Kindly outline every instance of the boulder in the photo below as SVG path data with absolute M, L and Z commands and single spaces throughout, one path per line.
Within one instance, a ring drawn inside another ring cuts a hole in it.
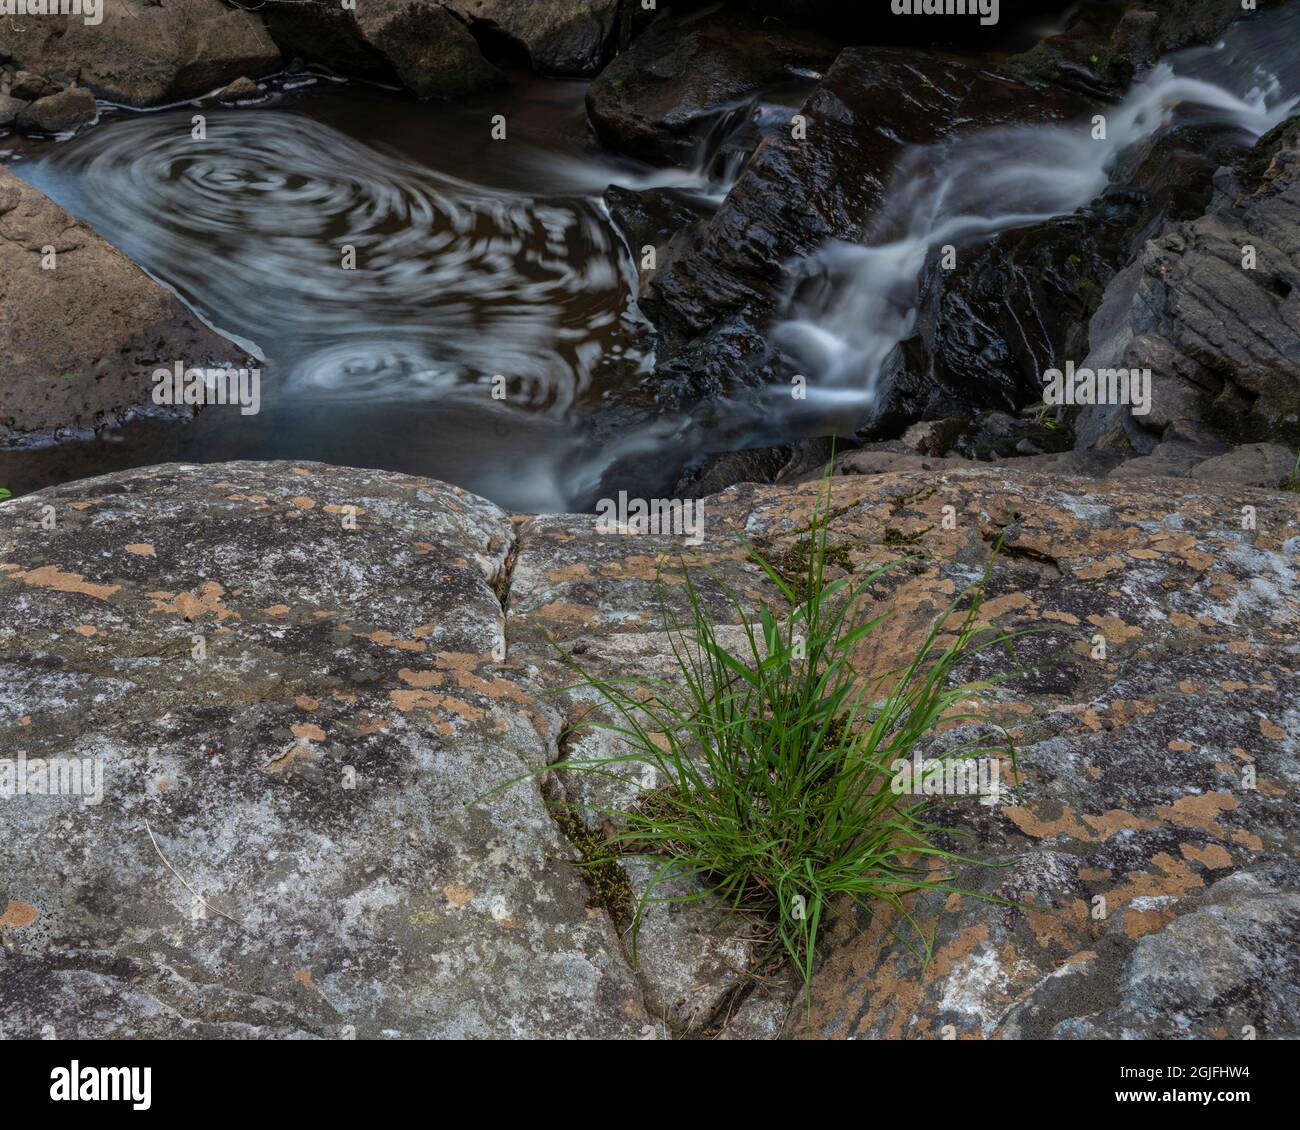
M 271 0 L 265 9 L 267 27 L 286 55 L 298 55 L 362 77 L 399 82 L 421 98 L 451 98 L 498 86 L 504 77 L 484 58 L 474 38 L 461 20 L 437 0 L 368 0 L 352 9 L 320 7 L 289 0 Z
M 1216 195 L 1207 215 L 1195 220 L 1168 224 L 1144 248 L 1137 261 L 1113 278 L 1090 325 L 1091 348 L 1082 366 L 1152 369 L 1151 413 L 1137 418 L 1124 405 L 1080 408 L 1076 422 L 1077 446 L 1127 448 L 1142 453 L 1172 432 L 1209 435 L 1226 442 L 1265 441 L 1300 447 L 1300 119 L 1293 119 L 1259 141 L 1248 156 L 1216 179 Z
M 97 115 L 96 99 L 86 88 L 76 87 L 39 98 L 18 111 L 15 125 L 25 133 L 55 134 L 70 133 L 95 120 Z
M 13 124 L 22 110 L 29 104 L 22 99 L 5 94 L 0 94 L 0 127 L 5 127 Z
M 133 106 L 148 106 L 203 95 L 244 74 L 261 75 L 277 68 L 281 57 L 257 13 L 229 7 L 217 0 L 104 0 L 102 24 L 88 26 L 79 15 L 53 15 L 5 22 L 0 29 L 0 55 L 9 55 L 17 65 L 47 77 L 54 71 L 70 75 L 100 98 Z
M 1265 488 L 1274 488 L 1287 481 L 1297 469 L 1297 453 L 1281 445 L 1261 443 L 1240 446 L 1225 454 L 1211 458 L 1192 467 L 1188 477 L 1212 484 L 1218 483 Z
M 614 53 L 628 0 L 443 0 L 448 10 L 456 14 L 487 47 L 505 53 L 507 57 L 522 52 L 531 67 L 544 74 L 584 76 L 595 74 Z
M 711 9 L 656 23 L 602 71 L 587 93 L 587 108 L 595 132 L 604 145 L 655 164 L 689 165 L 721 115 L 774 86 L 822 74 L 834 59 L 837 49 L 828 39 L 726 10 Z
M 151 399 L 153 369 L 180 360 L 193 367 L 223 366 L 241 355 L 236 347 L 204 326 L 180 301 L 99 236 L 7 169 L 0 165 L 0 335 L 6 346 L 0 357 L 0 437 L 17 438 L 26 433 L 73 426 L 96 427 Z

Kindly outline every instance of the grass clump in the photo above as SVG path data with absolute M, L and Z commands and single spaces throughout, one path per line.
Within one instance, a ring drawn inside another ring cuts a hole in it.
M 1297 453 L 1297 458 L 1290 475 L 1279 484 L 1280 490 L 1295 492 L 1300 492 L 1300 453 Z M 4 496 L 0 493 L 0 499 Z
M 899 562 L 831 581 L 825 572 L 830 550 L 825 521 L 815 523 L 799 584 L 753 550 L 750 554 L 782 595 L 775 607 L 750 608 L 714 577 L 710 586 L 737 614 L 738 627 L 721 628 L 701 584 L 687 567 L 674 589 L 683 595 L 684 615 L 672 612 L 662 575 L 659 588 L 664 627 L 675 661 L 672 679 L 599 677 L 564 655 L 586 689 L 597 692 L 613 722 L 584 721 L 583 725 L 617 733 L 624 752 L 614 758 L 566 759 L 565 770 L 609 775 L 620 764 L 651 766 L 662 787 L 621 810 L 598 808 L 613 831 L 598 846 L 608 859 L 620 853 L 651 857 L 658 865 L 632 919 L 632 945 L 647 905 L 716 896 L 731 908 L 766 921 L 774 955 L 784 953 L 809 987 L 818 939 L 831 915 L 856 904 L 893 906 L 922 940 L 927 960 L 930 944 L 902 901 L 916 890 L 958 891 L 944 865 L 965 861 L 935 843 L 941 829 L 930 822 L 926 805 L 935 800 L 891 789 L 897 765 L 931 743 L 940 728 L 977 724 L 977 733 L 996 733 L 995 742 L 950 742 L 942 756 L 951 761 L 1009 752 L 1015 754 L 1004 732 L 968 706 L 988 691 L 956 684 L 957 666 L 987 645 L 1007 638 L 978 625 L 984 581 L 967 590 L 932 627 L 901 669 L 864 675 L 855 668 L 854 655 L 887 618 L 887 613 L 862 620 L 865 592 Z M 663 899 L 654 893 L 665 880 L 687 878 L 698 894 Z

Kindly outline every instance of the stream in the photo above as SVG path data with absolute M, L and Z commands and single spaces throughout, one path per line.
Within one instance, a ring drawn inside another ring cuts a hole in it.
M 636 305 L 636 263 L 600 199 L 606 186 L 672 187 L 716 206 L 744 159 L 729 131 L 718 131 L 692 169 L 657 171 L 601 151 L 588 136 L 583 101 L 586 83 L 516 76 L 508 90 L 454 104 L 423 104 L 380 88 L 313 75 L 287 76 L 264 105 L 229 109 L 186 105 L 144 113 L 108 108 L 100 125 L 58 146 L 0 139 L 0 160 L 113 243 L 217 329 L 261 360 L 262 408 L 256 417 L 212 407 L 187 424 L 144 416 L 73 443 L 0 453 L 0 480 L 17 494 L 62 481 L 145 464 L 253 459 L 309 460 L 406 472 L 451 481 L 518 512 L 589 507 L 610 462 L 629 453 L 661 452 L 665 466 L 720 447 L 705 425 L 670 419 L 594 448 L 590 427 L 611 397 L 654 377 L 654 332 Z M 979 131 L 906 155 L 869 246 L 832 245 L 791 272 L 824 280 L 793 297 L 771 338 L 810 373 L 811 405 L 793 406 L 785 389 L 728 409 L 729 441 L 782 443 L 809 430 L 801 411 L 825 428 L 827 408 L 850 429 L 871 411 L 884 360 L 914 325 L 920 272 L 935 250 L 1071 212 L 1103 191 L 1122 153 L 1175 122 L 1212 121 L 1234 124 L 1248 142 L 1294 111 L 1300 91 L 1300 4 L 1233 26 L 1218 44 L 1170 56 L 1111 110 L 1107 140 L 1092 139 L 1086 122 Z M 494 114 L 506 116 L 508 139 L 489 136 Z M 191 117 L 206 116 L 206 139 L 192 137 Z M 342 267 L 344 246 L 355 248 L 357 270 Z

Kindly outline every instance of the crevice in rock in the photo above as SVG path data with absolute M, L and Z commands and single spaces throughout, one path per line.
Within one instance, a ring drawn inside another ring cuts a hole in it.
M 445 8 L 447 12 L 465 26 L 477 43 L 480 52 L 487 61 L 501 68 L 534 70 L 531 53 L 525 43 L 508 33 L 493 21 L 467 16 L 451 8 Z

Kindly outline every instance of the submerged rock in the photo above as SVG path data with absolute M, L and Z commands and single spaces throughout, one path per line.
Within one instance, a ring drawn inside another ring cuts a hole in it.
M 242 351 L 204 326 L 180 301 L 99 236 L 4 167 L 0 165 L 0 334 L 6 345 L 0 356 L 0 438 L 17 439 L 23 433 L 73 426 L 96 427 L 151 399 L 153 369 L 180 361 L 194 367 L 225 366 Z
M 279 65 L 280 55 L 257 13 L 228 7 L 219 0 L 104 0 L 102 24 L 88 26 L 80 15 L 52 15 L 22 19 L 7 19 L 0 28 L 0 55 L 7 55 L 18 65 L 47 77 L 57 71 L 71 76 L 101 99 L 144 107 L 205 94 L 244 74 L 262 75 Z

